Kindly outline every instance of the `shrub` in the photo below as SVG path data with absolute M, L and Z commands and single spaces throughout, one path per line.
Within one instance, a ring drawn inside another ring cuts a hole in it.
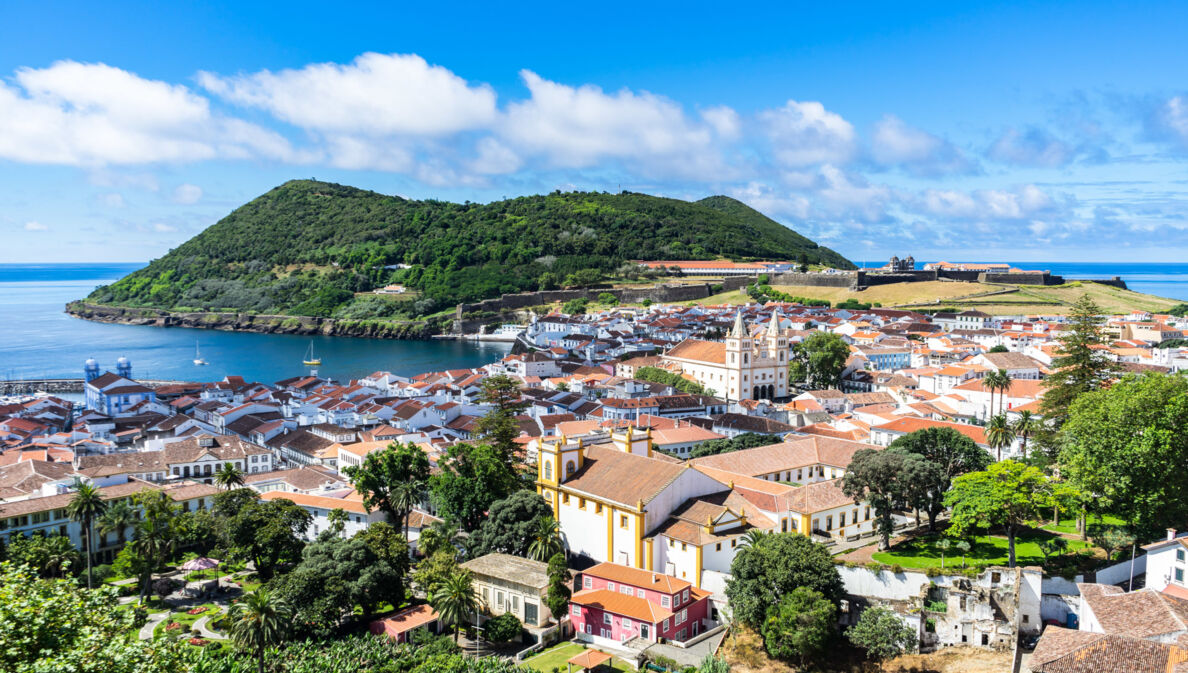
M 114 572 L 109 564 L 102 564 L 93 567 L 92 572 L 92 576 L 95 583 L 101 583 L 107 580 L 113 576 Z
M 929 566 L 924 571 L 927 577 L 935 577 L 939 576 L 943 574 L 941 569 L 935 566 Z
M 522 629 L 522 625 L 519 619 L 512 613 L 505 613 L 488 620 L 485 624 L 484 631 L 488 640 L 495 642 L 508 642 L 520 636 Z
M 904 568 L 899 564 L 892 564 L 890 567 L 890 571 L 895 574 L 900 574 L 904 572 Z
M 865 564 L 866 569 L 873 573 L 877 574 L 882 572 L 884 568 L 883 564 L 876 561 L 871 561 Z

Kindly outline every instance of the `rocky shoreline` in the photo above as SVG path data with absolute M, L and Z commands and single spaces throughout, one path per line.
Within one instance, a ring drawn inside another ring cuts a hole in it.
M 104 323 L 166 327 L 181 327 L 270 334 L 315 335 L 406 340 L 426 339 L 442 332 L 440 327 L 427 322 L 371 320 L 340 320 L 319 317 L 272 315 L 225 312 L 176 312 L 159 309 L 122 307 L 75 301 L 66 305 L 65 312 L 75 317 Z

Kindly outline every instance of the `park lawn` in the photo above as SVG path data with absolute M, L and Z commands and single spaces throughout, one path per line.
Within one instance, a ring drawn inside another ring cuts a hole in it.
M 1065 519 L 1060 525 L 1050 523 L 1041 527 L 1045 530 L 1072 535 L 1077 534 L 1076 525 L 1076 517 Z M 1126 526 L 1125 521 L 1115 516 L 1109 515 L 1100 516 L 1096 515 L 1090 515 L 1087 521 L 1087 526 L 1092 526 L 1098 524 L 1109 526 Z
M 918 568 L 941 567 L 942 550 L 936 546 L 940 536 L 924 536 L 895 545 L 891 550 L 872 554 L 873 560 L 888 565 L 899 565 L 905 568 Z M 971 541 L 972 547 L 965 559 L 965 565 L 1007 565 L 1008 542 L 1005 536 L 978 536 Z M 1044 565 L 1045 559 L 1039 548 L 1039 543 L 1053 536 L 1033 533 L 1016 536 L 1016 564 L 1021 566 L 1028 565 Z M 954 567 L 959 568 L 962 561 L 961 553 L 951 548 L 944 556 L 945 568 Z M 1069 540 L 1067 553 L 1093 547 L 1088 543 L 1078 540 Z
M 210 617 L 213 621 L 222 615 L 222 609 L 213 603 L 205 603 L 198 606 L 191 607 L 205 607 L 208 609 L 201 613 L 193 615 L 188 614 L 183 610 L 175 612 L 171 618 L 162 621 L 162 623 L 157 625 L 154 630 L 154 636 L 165 632 L 166 625 L 171 622 L 176 622 L 183 625 L 183 631 L 188 633 L 193 626 L 193 624 L 203 617 Z
M 574 642 L 566 642 L 554 646 L 543 651 L 539 654 L 524 661 L 524 665 L 541 673 L 551 673 L 555 668 L 564 673 L 567 669 L 567 660 L 587 649 L 584 645 Z M 635 673 L 633 669 L 616 657 L 611 660 L 610 664 L 613 669 L 622 673 Z

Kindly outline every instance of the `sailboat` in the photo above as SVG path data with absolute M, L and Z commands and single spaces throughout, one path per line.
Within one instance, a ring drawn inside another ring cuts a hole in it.
M 197 366 L 203 366 L 209 363 L 204 359 L 201 356 L 198 342 L 196 341 L 195 357 L 192 363 Z
M 317 366 L 323 364 L 320 358 L 315 357 L 313 347 L 313 342 L 311 341 L 306 355 L 303 364 L 307 366 Z

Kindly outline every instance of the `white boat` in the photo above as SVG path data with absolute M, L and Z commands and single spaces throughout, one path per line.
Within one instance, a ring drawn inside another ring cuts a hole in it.
M 195 359 L 193 360 L 193 364 L 197 366 L 204 366 L 208 364 L 206 360 L 201 357 L 200 352 L 199 345 L 197 341 L 196 343 Z

